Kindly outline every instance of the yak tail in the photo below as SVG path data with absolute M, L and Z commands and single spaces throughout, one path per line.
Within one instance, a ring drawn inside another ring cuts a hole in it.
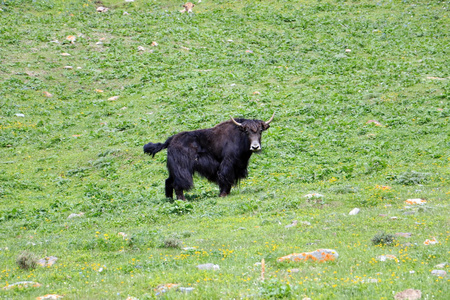
M 146 144 L 143 148 L 145 153 L 154 157 L 156 153 L 160 152 L 161 150 L 165 149 L 169 146 L 171 142 L 173 137 L 169 137 L 166 141 L 165 143 L 150 143 Z

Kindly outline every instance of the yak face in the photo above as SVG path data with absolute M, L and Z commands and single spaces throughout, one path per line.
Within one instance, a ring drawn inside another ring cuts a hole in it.
M 262 132 L 270 127 L 270 125 L 266 125 L 264 122 L 260 121 L 246 121 L 248 122 L 244 122 L 240 128 L 247 136 L 249 140 L 250 147 L 249 150 L 253 152 L 256 152 L 261 150 L 261 140 Z
M 261 151 L 261 138 L 262 132 L 266 130 L 270 127 L 270 123 L 273 119 L 275 112 L 270 119 L 266 122 L 258 120 L 245 120 L 244 122 L 240 123 L 231 117 L 231 119 L 235 125 L 237 125 L 241 131 L 243 131 L 247 136 L 249 140 L 249 150 L 253 152 Z

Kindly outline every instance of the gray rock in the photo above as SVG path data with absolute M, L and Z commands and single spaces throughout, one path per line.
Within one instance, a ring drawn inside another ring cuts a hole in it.
M 447 272 L 443 270 L 432 270 L 431 273 L 433 275 L 442 277 L 446 276 Z
M 446 262 L 444 263 L 442 263 L 435 266 L 435 268 L 440 269 L 446 268 L 444 267 L 447 265 L 449 264 Z
M 360 209 L 358 208 L 354 208 L 353 210 L 349 212 L 349 215 L 355 215 L 359 213 L 360 211 Z
M 413 300 L 420 299 L 421 297 L 421 292 L 420 290 L 408 289 L 398 293 L 394 296 L 394 299 L 399 300 Z
M 221 266 L 210 263 L 206 263 L 208 264 L 203 264 L 196 266 L 199 270 L 219 270 Z
M 179 287 L 177 290 L 177 291 L 182 292 L 188 293 L 193 291 L 196 289 L 193 287 Z

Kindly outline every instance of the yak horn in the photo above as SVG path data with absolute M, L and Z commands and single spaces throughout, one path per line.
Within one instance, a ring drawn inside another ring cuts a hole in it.
M 230 116 L 232 121 L 233 121 L 234 124 L 240 127 L 242 127 L 242 124 L 238 122 L 231 116 Z
M 267 121 L 264 123 L 267 125 L 271 123 L 274 117 L 275 113 L 276 112 L 274 112 L 271 118 Z

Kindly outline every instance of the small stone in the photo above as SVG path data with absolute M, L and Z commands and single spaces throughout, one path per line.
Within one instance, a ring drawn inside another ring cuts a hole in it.
M 113 101 L 118 100 L 120 96 L 115 96 L 108 98 L 109 101 Z
M 415 204 L 422 205 L 426 203 L 427 201 L 424 199 L 417 198 L 415 199 L 408 199 L 404 202 L 407 204 Z
M 73 67 L 71 66 L 64 66 L 64 69 L 73 69 Z
M 431 274 L 437 276 L 442 277 L 446 276 L 447 272 L 443 270 L 433 270 L 432 269 Z
M 53 96 L 52 94 L 46 91 L 43 92 L 43 93 L 45 97 L 50 98 Z
M 382 261 L 393 260 L 397 260 L 397 257 L 393 255 L 382 255 L 380 256 L 379 257 L 378 255 L 377 260 Z
M 445 268 L 446 264 L 447 265 L 449 264 L 446 262 L 444 263 L 442 263 L 435 266 L 435 268 L 440 269 Z
M 155 41 L 154 40 L 151 44 L 151 46 L 153 46 L 154 47 L 160 45 Z
M 360 209 L 358 208 L 354 208 L 353 210 L 349 212 L 349 215 L 355 215 L 359 213 L 360 211 Z
M 383 125 L 379 122 L 375 120 L 370 120 L 365 123 L 367 124 L 371 124 L 372 123 L 376 125 L 377 126 L 381 126 Z
M 72 56 L 68 53 L 61 53 L 61 56 Z
M 379 280 L 374 278 L 370 278 L 366 280 L 362 280 L 361 282 L 364 283 L 377 283 L 378 281 Z
M 25 117 L 25 115 L 21 113 L 18 113 L 14 115 L 17 117 Z
M 399 300 L 413 300 L 420 299 L 421 297 L 421 292 L 420 290 L 408 289 L 398 293 L 394 296 L 394 299 Z
M 99 7 L 97 7 L 96 10 L 98 12 L 102 12 L 100 13 L 106 12 L 110 9 L 102 6 Z
M 198 248 L 194 247 L 185 247 L 181 249 L 184 251 L 194 251 Z
M 76 41 L 76 37 L 72 35 L 70 35 L 66 37 L 66 40 L 70 41 L 72 44 Z
M 123 15 L 129 15 L 129 13 L 125 11 L 124 10 Z
M 310 194 L 304 195 L 304 197 L 309 199 L 316 198 L 320 198 L 324 197 L 324 195 L 317 193 L 312 193 Z
M 142 46 L 138 46 L 137 50 L 140 51 L 145 51 L 145 48 Z
M 95 44 L 97 45 L 103 45 L 103 42 L 100 41 Z
M 345 49 L 345 53 L 350 53 L 351 51 L 351 49 Z
M 49 267 L 56 263 L 56 262 L 58 259 L 57 257 L 53 256 L 48 256 L 50 257 L 45 257 L 39 260 L 38 261 L 37 263 L 42 266 L 45 267 Z
M 395 216 L 394 216 L 389 219 L 393 220 L 397 220 L 399 218 Z
M 400 233 L 395 233 L 396 236 L 400 236 L 402 237 L 409 238 L 413 235 L 411 233 L 407 233 L 399 232 Z
M 289 228 L 294 227 L 297 225 L 297 221 L 295 220 L 290 224 L 285 226 L 285 228 Z
M 424 241 L 424 245 L 433 245 L 438 243 L 438 242 L 434 236 L 432 239 L 427 239 Z
M 187 293 L 194 291 L 196 289 L 193 287 L 179 287 L 177 290 L 177 291 Z
M 156 293 L 156 295 L 161 295 L 161 294 L 166 292 L 171 289 L 174 288 L 178 287 L 179 284 L 176 284 L 171 283 L 167 284 L 162 284 L 157 286 L 154 290 Z
M 77 214 L 75 213 L 73 213 L 68 216 L 68 220 L 69 219 L 77 217 L 80 217 L 84 215 L 84 214 L 85 213 L 81 212 Z
M 199 270 L 219 270 L 221 266 L 210 263 L 206 263 L 208 264 L 203 264 L 196 266 Z

